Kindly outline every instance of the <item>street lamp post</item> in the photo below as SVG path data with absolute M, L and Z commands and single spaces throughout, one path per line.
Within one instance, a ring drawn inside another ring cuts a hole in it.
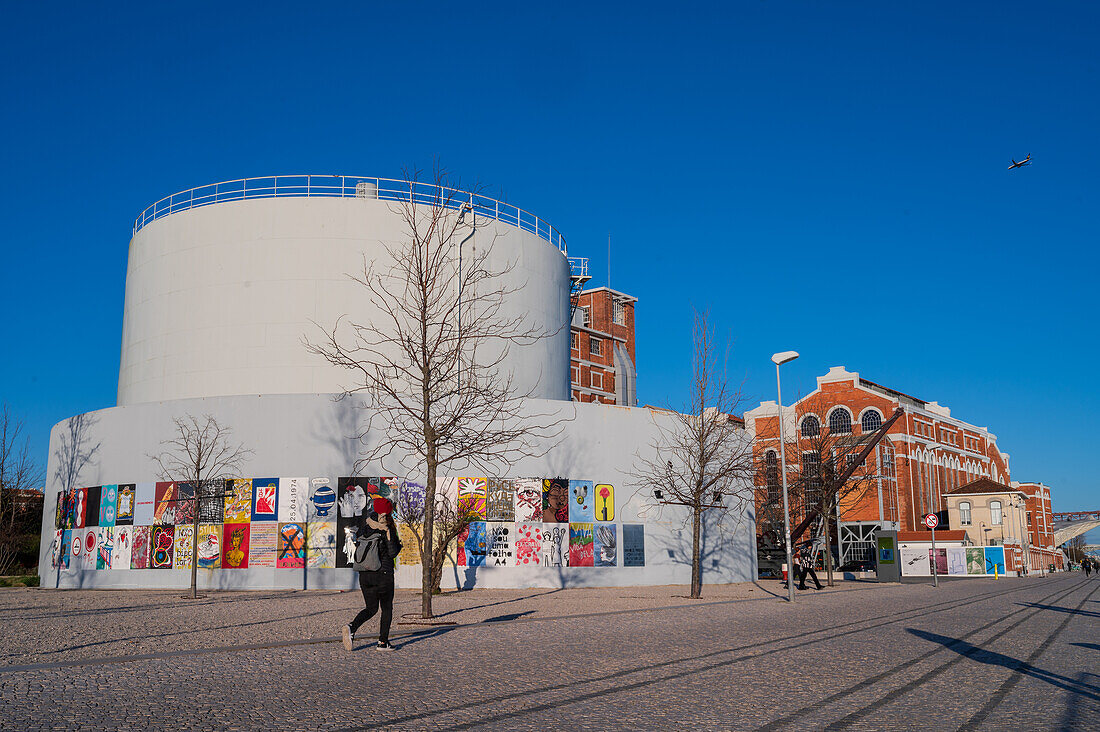
M 785 452 L 786 447 L 783 409 L 780 380 L 780 365 L 796 359 L 799 354 L 793 351 L 774 353 L 771 359 L 776 366 L 777 386 L 777 397 L 779 421 L 781 474 L 784 516 L 784 533 L 786 557 L 788 601 L 793 603 L 794 597 L 794 584 L 788 495 Z

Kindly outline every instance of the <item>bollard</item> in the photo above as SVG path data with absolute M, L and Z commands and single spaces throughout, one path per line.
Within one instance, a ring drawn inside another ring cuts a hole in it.
M 999 579 L 999 565 L 995 565 L 995 579 Z

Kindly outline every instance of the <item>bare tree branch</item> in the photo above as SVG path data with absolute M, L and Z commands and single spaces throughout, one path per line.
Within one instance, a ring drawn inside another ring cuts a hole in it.
M 478 230 L 478 212 L 464 200 L 456 187 L 450 185 L 445 172 L 437 166 L 429 182 L 422 182 L 420 170 L 405 171 L 410 195 L 390 208 L 405 224 L 406 242 L 386 248 L 387 262 L 364 261 L 362 273 L 352 277 L 376 312 L 365 323 L 342 317 L 314 340 L 305 339 L 309 350 L 351 373 L 353 380 L 344 393 L 364 396 L 366 417 L 357 436 L 364 447 L 357 471 L 363 464 L 398 459 L 397 474 L 426 476 L 426 505 L 437 505 L 437 478 L 441 469 L 462 472 L 474 467 L 487 474 L 510 465 L 520 457 L 544 455 L 564 420 L 554 414 L 533 411 L 529 400 L 536 388 L 520 389 L 509 367 L 510 347 L 530 345 L 568 328 L 568 322 L 550 330 L 530 323 L 524 315 L 508 315 L 505 305 L 524 285 L 513 281 L 516 262 L 494 265 L 491 257 L 496 239 L 489 228 Z M 425 511 L 419 537 L 422 566 L 422 616 L 432 618 L 431 593 L 437 582 L 436 511 Z M 448 519 L 439 539 L 450 533 L 454 524 Z M 462 512 L 455 506 L 447 516 L 458 518 Z

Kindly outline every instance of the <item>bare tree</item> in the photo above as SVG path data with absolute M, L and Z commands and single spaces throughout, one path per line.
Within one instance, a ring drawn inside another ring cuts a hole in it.
M 78 487 L 78 483 L 82 472 L 97 456 L 101 443 L 91 444 L 90 436 L 92 428 L 98 423 L 98 417 L 92 414 L 79 414 L 67 420 L 55 454 L 55 478 L 65 491 L 70 491 Z
M 879 432 L 856 432 L 845 411 L 837 410 L 835 424 L 821 422 L 834 403 L 817 396 L 795 401 L 795 433 L 787 435 L 787 467 L 798 472 L 793 481 L 788 473 L 791 543 L 797 543 L 806 531 L 812 529 L 815 551 L 823 550 L 829 585 L 833 585 L 833 567 L 830 543 L 838 508 L 854 508 L 868 499 L 877 487 L 877 478 L 892 474 L 894 467 L 891 449 L 885 444 L 860 461 L 860 456 L 866 447 L 878 441 Z M 758 442 L 766 448 L 755 453 L 758 523 L 779 545 L 783 544 L 783 512 L 779 492 L 780 480 L 778 454 L 769 446 L 778 445 L 778 421 L 769 427 L 758 429 Z M 839 481 L 849 467 L 852 473 Z
M 29 498 L 31 491 L 37 492 L 41 490 L 44 475 L 39 465 L 30 457 L 29 438 L 22 435 L 24 426 L 22 421 L 12 416 L 6 403 L 0 412 L 0 575 L 6 574 L 22 553 L 21 544 L 29 528 L 33 528 L 35 517 L 30 515 L 30 507 L 37 503 Z M 35 527 L 34 536 L 39 534 Z
M 515 262 L 495 266 L 490 258 L 495 238 L 490 234 L 477 237 L 478 194 L 449 188 L 446 172 L 437 167 L 429 183 L 421 182 L 421 171 L 405 171 L 409 194 L 391 208 L 404 222 L 408 241 L 387 247 L 387 262 L 364 262 L 363 273 L 352 277 L 376 310 L 373 318 L 361 323 L 345 317 L 324 331 L 320 342 L 305 341 L 308 348 L 334 365 L 352 371 L 355 381 L 345 394 L 362 394 L 367 417 L 358 435 L 365 448 L 357 465 L 398 456 L 401 474 L 426 476 L 426 505 L 435 505 L 440 469 L 464 470 L 472 464 L 491 474 L 490 467 L 510 464 L 517 457 L 545 454 L 547 441 L 560 433 L 561 418 L 532 412 L 528 399 L 535 389 L 519 388 L 507 366 L 510 347 L 535 343 L 568 327 L 567 322 L 550 331 L 528 323 L 526 317 L 507 315 L 504 305 L 525 284 L 512 281 Z M 436 512 L 425 511 L 421 537 L 422 585 L 422 617 L 432 618 Z
M 200 419 L 190 414 L 173 419 L 175 435 L 161 442 L 161 453 L 148 456 L 157 464 L 160 476 L 163 480 L 190 485 L 193 490 L 193 515 L 194 527 L 192 541 L 191 576 L 191 598 L 197 598 L 197 572 L 199 553 L 199 527 L 202 515 L 202 501 L 216 500 L 222 496 L 222 491 L 211 490 L 225 481 L 240 475 L 242 463 L 253 452 L 231 440 L 232 429 L 222 425 L 209 414 Z
M 658 434 L 650 444 L 651 457 L 639 459 L 632 476 L 639 490 L 661 490 L 664 503 L 688 507 L 686 522 L 690 522 L 692 529 L 692 557 L 691 598 L 700 598 L 702 589 L 701 552 L 701 531 L 705 514 L 717 514 L 719 519 L 740 520 L 745 506 L 752 498 L 752 447 L 740 420 L 733 416 L 741 403 L 741 391 L 730 386 L 726 373 L 726 357 L 719 362 L 714 336 L 705 312 L 694 314 L 692 378 L 690 401 L 684 410 L 667 412 L 672 424 L 667 426 L 658 421 Z
M 474 500 L 468 497 L 453 498 L 444 492 L 437 491 L 434 503 L 435 508 L 432 522 L 433 530 L 431 558 L 431 589 L 433 593 L 439 594 L 447 552 L 451 545 L 478 517 Z M 419 549 L 429 545 L 425 542 L 425 494 L 403 486 L 396 494 L 395 511 L 397 522 L 412 533 Z
M 1084 535 L 1078 535 L 1073 537 L 1064 544 L 1063 547 L 1070 562 L 1080 566 L 1086 555 L 1085 546 L 1086 548 L 1086 541 Z

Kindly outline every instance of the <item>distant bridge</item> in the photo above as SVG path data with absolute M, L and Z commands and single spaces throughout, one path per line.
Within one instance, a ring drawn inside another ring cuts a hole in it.
M 1075 512 L 1053 512 L 1055 535 L 1054 542 L 1055 546 L 1060 546 L 1071 539 L 1094 529 L 1100 527 L 1100 511 L 1079 511 Z

